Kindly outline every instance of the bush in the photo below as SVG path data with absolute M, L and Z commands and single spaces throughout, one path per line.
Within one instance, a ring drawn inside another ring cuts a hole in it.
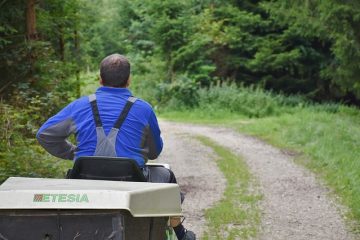
M 176 82 L 169 84 L 164 83 L 157 86 L 157 94 L 158 104 L 163 111 L 176 111 L 199 110 L 212 116 L 219 115 L 227 113 L 239 115 L 252 118 L 261 118 L 271 116 L 277 116 L 288 113 L 295 113 L 305 108 L 314 112 L 338 113 L 345 112 L 356 115 L 358 114 L 357 108 L 350 108 L 338 103 L 318 103 L 312 102 L 300 95 L 292 95 L 288 96 L 281 94 L 276 94 L 270 91 L 265 90 L 258 86 L 243 87 L 232 84 L 213 85 L 207 88 L 200 88 L 198 84 L 185 77 L 178 78 Z
M 271 92 L 263 90 L 262 88 L 253 86 L 251 87 L 236 86 L 235 84 L 230 85 L 214 86 L 207 88 L 199 88 L 195 85 L 191 85 L 188 81 L 184 81 L 173 85 L 165 84 L 161 85 L 161 102 L 166 104 L 162 105 L 164 110 L 181 110 L 194 108 L 198 108 L 206 112 L 225 111 L 253 118 L 257 118 L 282 114 L 283 113 L 295 111 L 294 107 L 302 107 L 309 104 L 304 99 L 298 96 L 287 97 L 283 95 L 276 95 Z
M 67 97 L 59 91 L 45 94 L 42 96 L 36 91 L 31 89 L 26 85 L 22 85 L 13 95 L 12 100 L 13 104 L 0 102 L 0 183 L 10 176 L 45 177 L 64 177 L 65 170 L 71 166 L 71 163 L 59 160 L 46 153 L 37 143 L 35 139 L 35 135 L 40 125 L 50 116 L 59 110 L 67 101 Z
M 235 113 L 249 117 L 261 117 L 279 114 L 283 109 L 283 105 L 281 97 L 272 95 L 270 92 L 266 92 L 258 87 L 251 87 L 247 88 L 243 87 L 238 87 L 235 85 L 227 85 L 223 86 L 216 86 L 209 89 L 202 89 L 199 91 L 200 99 L 200 107 L 206 109 L 210 108 L 219 109 L 226 109 L 231 112 Z
M 180 75 L 173 83 L 169 84 L 164 83 L 157 85 L 157 92 L 156 96 L 159 106 L 165 109 L 174 110 L 181 110 L 191 108 L 198 106 L 199 100 L 198 84 L 185 76 L 186 75 Z

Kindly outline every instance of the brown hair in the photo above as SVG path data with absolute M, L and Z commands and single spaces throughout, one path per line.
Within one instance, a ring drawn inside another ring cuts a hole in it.
M 126 57 L 122 55 L 118 54 L 113 54 L 106 57 L 101 61 L 100 68 L 100 75 L 104 86 L 115 87 L 125 87 L 129 78 L 130 74 L 130 64 Z

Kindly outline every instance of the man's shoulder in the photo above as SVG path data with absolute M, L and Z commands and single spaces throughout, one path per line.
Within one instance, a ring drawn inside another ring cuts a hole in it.
M 74 100 L 67 105 L 66 108 L 72 111 L 77 111 L 87 107 L 89 103 L 89 97 L 87 96 L 83 96 L 79 98 Z
M 142 107 L 146 109 L 152 110 L 153 108 L 151 105 L 151 104 L 144 100 L 140 98 L 136 98 L 137 100 L 136 99 L 136 104 L 137 104 Z
M 89 96 L 83 96 L 73 101 L 71 104 L 79 106 L 83 105 L 87 105 L 89 102 Z

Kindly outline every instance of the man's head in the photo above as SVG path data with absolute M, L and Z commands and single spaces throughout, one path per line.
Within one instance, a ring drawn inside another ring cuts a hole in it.
M 130 69 L 130 64 L 128 60 L 122 55 L 118 54 L 113 54 L 106 57 L 101 61 L 100 68 L 100 75 L 101 79 L 100 81 L 103 86 L 114 87 L 122 88 L 123 87 L 127 87 L 129 83 Z

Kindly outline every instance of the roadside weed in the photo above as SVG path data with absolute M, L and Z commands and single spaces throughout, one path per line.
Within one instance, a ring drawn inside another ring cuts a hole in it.
M 207 210 L 205 214 L 208 224 L 208 228 L 203 237 L 204 240 L 217 239 L 250 239 L 256 236 L 260 222 L 260 217 L 259 202 L 262 197 L 256 190 L 257 185 L 255 181 L 252 177 L 245 162 L 240 157 L 233 154 L 227 149 L 217 144 L 205 137 L 196 137 L 204 144 L 212 148 L 217 155 L 216 163 L 224 175 L 227 181 L 227 185 L 225 190 L 223 199 L 213 207 Z

